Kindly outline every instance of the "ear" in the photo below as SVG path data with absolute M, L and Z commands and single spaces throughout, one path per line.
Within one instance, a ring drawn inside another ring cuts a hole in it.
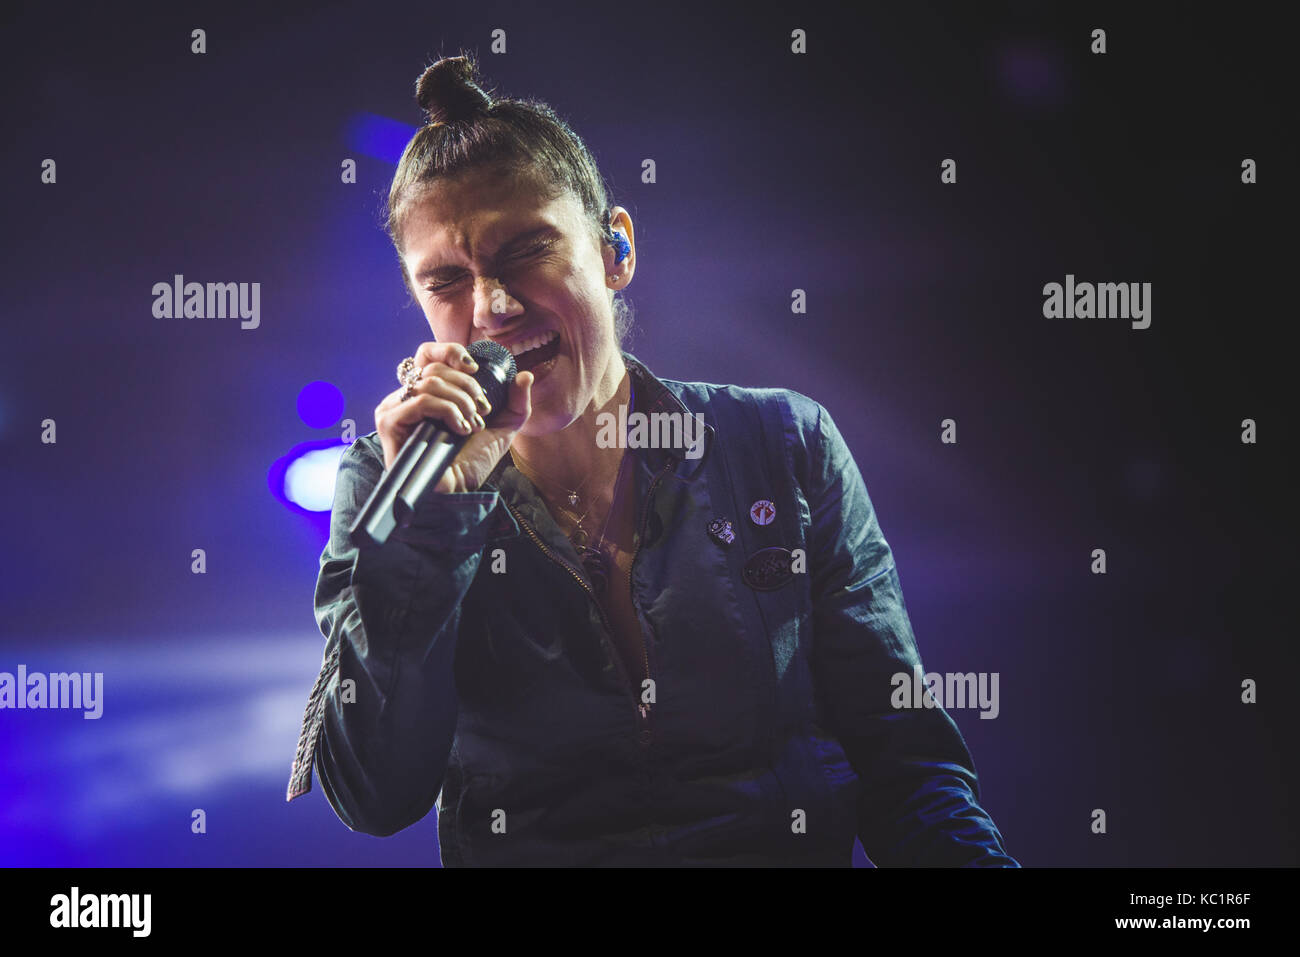
M 624 244 L 607 240 L 603 244 L 603 262 L 605 269 L 606 285 L 613 290 L 620 290 L 629 283 L 635 270 L 636 260 L 636 251 L 634 231 L 631 219 L 626 209 L 620 206 L 614 206 L 611 211 L 609 229 L 626 243 L 626 254 L 619 260 L 620 247 Z

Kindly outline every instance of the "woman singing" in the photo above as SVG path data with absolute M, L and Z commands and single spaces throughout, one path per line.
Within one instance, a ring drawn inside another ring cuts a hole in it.
M 582 141 L 547 105 L 486 95 L 468 57 L 434 63 L 419 79 L 416 98 L 429 117 L 404 150 L 389 193 L 388 225 L 407 283 L 433 334 L 404 365 L 404 384 L 375 409 L 376 431 L 355 441 L 343 457 L 314 601 L 327 652 L 306 712 L 288 797 L 309 791 L 313 765 L 334 811 L 353 830 L 388 836 L 420 820 L 437 804 L 441 856 L 445 865 L 850 865 L 855 835 L 877 865 L 1017 866 L 980 804 L 973 762 L 957 726 L 940 707 L 895 707 L 893 678 L 921 664 L 892 558 L 855 462 L 825 408 L 796 392 L 660 380 L 621 347 L 627 315 L 619 297 L 638 266 L 633 224 L 625 208 L 610 205 L 601 175 Z M 405 525 L 380 548 L 355 549 L 348 534 L 358 512 L 415 427 L 428 417 L 469 438 L 455 461 Z M 508 347 L 520 369 L 503 408 L 488 408 L 466 347 L 484 338 Z

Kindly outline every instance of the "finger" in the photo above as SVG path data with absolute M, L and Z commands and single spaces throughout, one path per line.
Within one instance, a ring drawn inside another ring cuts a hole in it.
M 475 429 L 470 420 L 466 419 L 457 403 L 449 399 L 422 393 L 418 393 L 383 413 L 383 424 L 388 431 L 405 433 L 424 419 L 431 418 L 441 423 L 447 428 L 465 435 L 471 434 Z
M 509 387 L 505 402 L 497 407 L 489 423 L 488 431 L 496 433 L 513 433 L 523 426 L 531 412 L 530 390 L 533 380 L 531 372 L 520 373 Z
M 405 399 L 405 387 L 401 387 L 388 394 L 375 409 L 376 421 L 381 414 L 398 405 Z
M 476 419 L 481 419 L 479 406 L 472 395 L 445 378 L 436 376 L 421 381 L 416 385 L 413 396 L 428 395 L 449 400 L 457 405 L 463 417 L 472 422 Z
M 455 370 L 443 362 L 436 362 L 422 369 L 422 377 L 416 387 L 418 392 L 425 382 L 436 378 L 444 380 L 465 393 L 470 397 L 475 408 L 469 409 L 469 414 L 477 412 L 483 415 L 490 414 L 491 406 L 480 384 L 468 373 Z
M 477 370 L 477 364 L 470 355 L 466 347 L 458 343 L 450 342 L 423 342 L 418 348 L 414 357 L 416 367 L 421 369 L 436 362 L 443 362 L 449 367 L 463 370 L 471 373 Z

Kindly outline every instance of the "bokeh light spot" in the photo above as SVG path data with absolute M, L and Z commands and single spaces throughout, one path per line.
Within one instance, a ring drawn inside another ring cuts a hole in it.
M 305 386 L 298 395 L 297 408 L 299 416 L 306 425 L 313 428 L 327 428 L 338 422 L 344 411 L 344 398 L 340 390 L 332 384 L 324 381 L 316 381 Z

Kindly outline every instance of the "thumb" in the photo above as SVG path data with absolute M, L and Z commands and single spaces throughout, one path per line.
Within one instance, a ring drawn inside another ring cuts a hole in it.
M 531 413 L 531 390 L 534 380 L 532 372 L 525 371 L 517 374 L 510 386 L 507 398 L 506 407 L 501 416 L 502 421 L 493 424 L 495 426 L 508 428 L 512 431 L 517 431 L 526 423 Z
M 510 447 L 514 435 L 527 421 L 531 412 L 531 387 L 534 381 L 531 372 L 521 372 L 510 385 L 505 403 L 489 412 L 487 429 L 468 436 L 464 447 L 439 481 L 435 491 L 442 493 L 457 491 L 470 491 L 478 489 Z

